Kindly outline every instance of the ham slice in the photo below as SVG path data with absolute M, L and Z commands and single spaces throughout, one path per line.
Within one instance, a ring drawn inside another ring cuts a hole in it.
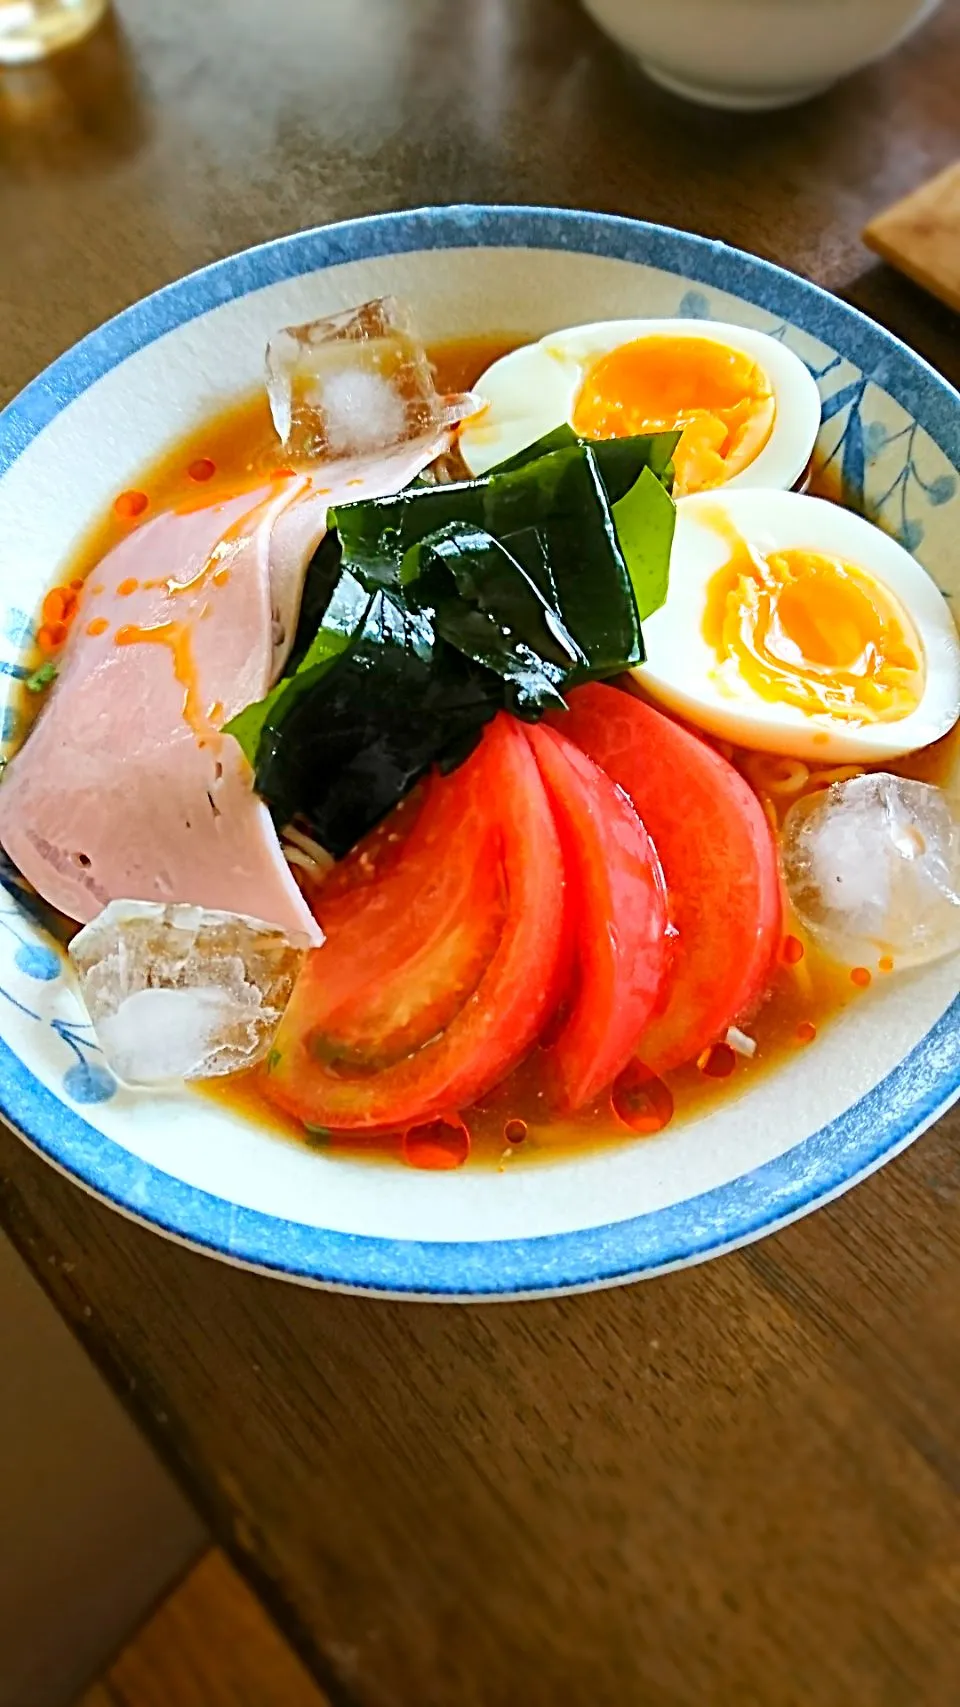
M 89 922 L 113 899 L 178 902 L 257 918 L 317 941 L 321 936 L 290 872 L 269 812 L 253 792 L 253 775 L 236 740 L 220 732 L 225 722 L 264 693 L 281 672 L 293 639 L 306 565 L 324 533 L 330 504 L 401 490 L 444 448 L 445 440 L 419 441 L 383 455 L 323 466 L 202 507 L 164 514 L 138 528 L 108 555 L 88 579 L 54 689 L 24 747 L 7 768 L 0 793 L 0 844 L 42 897 L 74 920 Z

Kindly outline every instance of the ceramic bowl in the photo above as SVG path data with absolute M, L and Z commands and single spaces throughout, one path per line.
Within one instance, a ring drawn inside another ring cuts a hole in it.
M 583 0 L 586 10 L 627 51 L 638 58 L 647 75 L 679 95 L 703 105 L 742 111 L 770 109 L 792 105 L 823 91 L 834 82 L 890 51 L 937 9 L 942 0 L 674 0 L 666 7 L 661 0 Z
M 306 1149 L 187 1091 L 142 1097 L 118 1088 L 103 1064 L 59 951 L 28 910 L 14 872 L 5 871 L 0 899 L 0 1109 L 27 1141 L 85 1188 L 156 1229 L 225 1259 L 307 1282 L 384 1294 L 464 1298 L 533 1295 L 610 1284 L 701 1260 L 783 1225 L 842 1191 L 914 1139 L 960 1092 L 960 1008 L 957 961 L 947 961 L 875 988 L 779 1070 L 661 1135 L 551 1162 L 433 1174 Z M 259 379 L 268 333 L 389 291 L 409 299 L 429 340 L 496 331 L 525 337 L 575 322 L 640 314 L 715 317 L 772 332 L 806 361 L 824 398 L 818 457 L 842 478 L 849 502 L 873 515 L 912 549 L 951 599 L 960 596 L 959 397 L 918 357 L 846 305 L 767 263 L 694 236 L 599 214 L 520 208 L 452 207 L 375 217 L 292 236 L 222 261 L 130 308 L 56 361 L 0 417 L 0 679 L 8 696 L 1 729 L 8 751 L 17 734 L 11 691 L 38 603 L 85 527 L 166 443 Z

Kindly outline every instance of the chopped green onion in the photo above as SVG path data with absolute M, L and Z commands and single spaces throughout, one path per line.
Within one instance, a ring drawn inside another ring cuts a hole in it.
M 47 660 L 34 671 L 25 681 L 25 686 L 31 693 L 40 693 L 45 689 L 56 679 L 58 672 L 58 665 L 52 660 Z

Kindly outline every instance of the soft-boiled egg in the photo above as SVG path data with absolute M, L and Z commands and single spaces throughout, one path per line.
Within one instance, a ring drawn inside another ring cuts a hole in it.
M 820 424 L 821 405 L 816 384 L 801 360 L 780 342 L 755 330 L 711 321 L 690 319 L 636 319 L 601 322 L 555 332 L 496 361 L 474 387 L 485 407 L 462 428 L 459 447 L 471 474 L 482 474 L 565 422 L 587 440 L 682 430 L 674 459 L 676 496 L 727 485 L 790 489 L 801 479 L 809 461 Z
M 882 761 L 927 745 L 945 734 L 960 716 L 960 643 L 949 608 L 930 576 L 904 548 L 865 519 L 826 500 L 784 491 L 727 491 L 690 496 L 678 506 L 667 603 L 643 625 L 647 661 L 634 672 L 647 694 L 697 727 L 741 745 L 828 763 Z

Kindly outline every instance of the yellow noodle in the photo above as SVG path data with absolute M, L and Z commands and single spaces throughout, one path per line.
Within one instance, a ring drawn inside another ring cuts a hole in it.
M 828 768 L 818 769 L 811 774 L 810 780 L 819 786 L 827 787 L 837 782 L 842 782 L 856 778 L 865 774 L 863 766 L 847 765 Z
M 769 824 L 775 835 L 779 833 L 780 825 L 779 815 L 776 807 L 769 796 L 758 791 L 757 796 Z
M 796 759 L 783 758 L 778 761 L 777 769 L 772 769 L 765 785 L 772 796 L 794 796 L 800 793 L 810 780 L 810 773 L 807 765 Z
M 752 753 L 744 755 L 742 766 L 745 775 L 757 792 L 780 796 L 790 796 L 799 794 L 809 781 L 810 774 L 809 767 L 801 761 L 782 755 Z

